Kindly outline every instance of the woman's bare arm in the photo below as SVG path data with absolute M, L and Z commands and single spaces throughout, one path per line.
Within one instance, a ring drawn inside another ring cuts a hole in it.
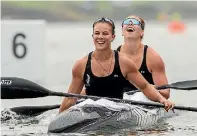
M 123 55 L 120 55 L 119 59 L 120 67 L 121 65 L 121 70 L 123 74 L 127 79 L 128 80 L 146 95 L 150 100 L 162 103 L 164 103 L 166 100 L 153 86 L 149 84 L 146 80 L 141 74 L 138 70 L 134 62 L 130 59 Z
M 82 76 L 83 72 L 83 60 L 79 60 L 79 62 L 78 60 L 74 66 L 73 65 L 72 74 L 72 79 L 71 83 L 69 87 L 68 93 L 71 93 L 80 94 L 84 84 Z M 59 112 L 60 113 L 65 110 L 69 108 L 75 104 L 77 100 L 77 98 L 66 97 L 68 98 L 64 98 L 60 107 Z

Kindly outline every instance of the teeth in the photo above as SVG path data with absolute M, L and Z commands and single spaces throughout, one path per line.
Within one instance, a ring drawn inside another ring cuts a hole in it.
M 126 29 L 129 31 L 135 31 L 134 28 L 130 27 Z
M 106 42 L 102 41 L 96 41 L 100 44 L 104 44 Z

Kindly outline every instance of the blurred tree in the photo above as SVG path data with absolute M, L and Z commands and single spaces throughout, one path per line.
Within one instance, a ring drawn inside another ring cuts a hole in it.
M 111 2 L 109 1 L 97 1 L 96 4 L 97 8 L 100 13 L 100 15 L 105 15 L 103 16 L 107 15 L 107 16 L 111 14 L 113 11 L 113 7 L 112 9 Z

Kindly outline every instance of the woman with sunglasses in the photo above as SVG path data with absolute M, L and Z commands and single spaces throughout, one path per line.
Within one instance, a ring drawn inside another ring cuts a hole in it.
M 143 45 L 142 41 L 144 34 L 145 23 L 143 19 L 138 16 L 128 16 L 122 23 L 122 34 L 124 38 L 124 43 L 123 45 L 118 47 L 117 50 L 122 53 L 126 55 L 127 57 L 132 59 L 135 63 L 138 69 L 145 79 L 151 84 L 155 85 L 159 85 L 168 84 L 168 82 L 165 70 L 165 66 L 163 61 L 159 54 L 153 49 L 152 48 L 147 46 L 148 45 Z M 168 99 L 170 95 L 170 90 L 168 89 L 164 89 L 166 90 L 160 90 L 159 92 L 167 99 Z M 136 87 L 128 82 L 130 81 L 127 81 L 125 91 L 134 90 L 136 90 Z
M 115 27 L 114 23 L 111 19 L 107 18 L 102 18 L 93 23 L 93 41 L 95 46 L 95 50 L 91 52 L 86 56 L 76 62 L 72 70 L 72 81 L 68 90 L 69 93 L 81 94 L 84 84 L 86 89 L 86 95 L 90 95 L 102 97 L 123 98 L 123 91 L 125 80 L 128 80 L 138 88 L 150 99 L 161 103 L 165 105 L 166 112 L 171 108 L 173 108 L 174 104 L 166 99 L 156 91 L 156 89 L 146 81 L 137 69 L 135 64 L 132 60 L 118 52 L 111 49 L 111 43 L 115 37 Z M 59 112 L 61 112 L 67 109 L 76 103 L 77 99 L 75 98 L 64 98 L 60 107 Z

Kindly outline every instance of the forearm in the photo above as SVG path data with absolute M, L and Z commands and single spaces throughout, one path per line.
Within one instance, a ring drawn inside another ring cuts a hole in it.
M 66 110 L 75 104 L 77 100 L 76 98 L 64 98 L 59 110 L 59 113 L 64 112 L 62 111 Z
M 164 90 L 160 90 L 159 93 L 164 97 L 167 99 L 170 97 L 170 89 L 166 89 Z
M 147 97 L 148 98 L 153 101 L 162 103 L 167 99 L 165 98 L 151 85 L 148 85 L 148 84 L 143 88 L 143 92 Z

